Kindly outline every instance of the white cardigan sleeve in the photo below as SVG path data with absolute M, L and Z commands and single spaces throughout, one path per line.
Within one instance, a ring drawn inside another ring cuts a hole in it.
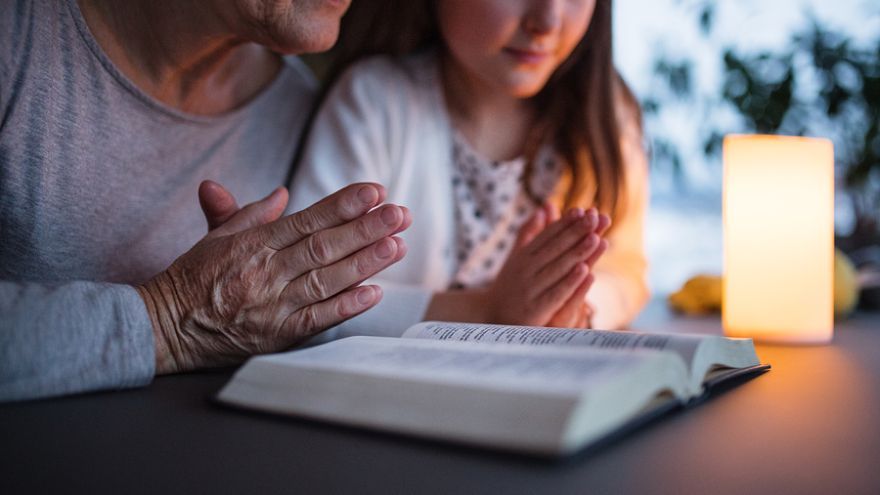
M 400 76 L 399 69 L 395 71 L 388 60 L 369 60 L 355 66 L 340 78 L 331 90 L 318 112 L 306 143 L 302 160 L 290 186 L 292 211 L 300 210 L 347 185 L 356 182 L 377 182 L 389 188 L 389 201 L 397 201 L 390 189 L 399 173 L 396 169 L 401 160 L 398 141 L 404 138 L 400 128 L 405 121 L 399 100 L 405 95 L 394 94 L 395 75 Z M 373 335 L 400 336 L 409 326 L 422 320 L 432 295 L 432 291 L 419 285 L 396 283 L 380 274 L 366 282 L 379 285 L 383 290 L 383 299 L 376 307 L 320 335 L 317 340 L 322 341 L 354 335 Z M 412 249 L 412 244 L 405 238 Z
M 391 173 L 389 152 L 384 134 L 387 107 L 378 106 L 372 94 L 370 81 L 358 77 L 358 71 L 349 71 L 342 76 L 332 89 L 318 111 L 307 139 L 303 155 L 290 187 L 291 197 L 288 210 L 298 212 L 348 184 L 359 182 L 375 182 L 387 184 Z
M 622 133 L 622 158 L 626 168 L 626 203 L 623 218 L 612 220 L 616 225 L 606 238 L 609 242 L 609 248 L 594 267 L 595 280 L 586 298 L 593 308 L 592 327 L 602 329 L 620 329 L 626 327 L 637 315 L 646 304 L 650 295 L 646 279 L 648 265 L 644 249 L 643 229 L 646 212 L 649 202 L 648 169 L 647 158 L 641 140 L 641 134 L 635 122 L 630 122 Z

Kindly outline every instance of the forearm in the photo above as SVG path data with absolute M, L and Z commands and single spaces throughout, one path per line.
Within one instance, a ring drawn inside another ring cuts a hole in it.
M 88 282 L 71 282 L 53 286 L 41 284 L 0 281 L 0 401 L 21 400 L 105 389 L 116 389 L 147 385 L 154 374 L 154 359 L 152 328 L 143 304 L 135 290 L 129 286 Z
M 438 292 L 433 295 L 425 315 L 425 320 L 455 321 L 464 322 L 477 322 L 482 323 L 489 322 L 490 318 L 488 311 L 488 291 L 479 289 L 462 290 Z
M 596 279 L 587 296 L 588 303 L 592 306 L 594 311 L 591 318 L 591 324 L 593 328 L 606 330 L 623 329 L 631 323 L 643 308 L 649 299 L 650 294 L 644 279 L 634 274 L 619 274 L 596 271 Z

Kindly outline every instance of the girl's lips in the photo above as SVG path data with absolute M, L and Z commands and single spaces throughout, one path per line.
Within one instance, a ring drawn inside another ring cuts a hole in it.
M 504 52 L 514 58 L 518 63 L 527 64 L 537 64 L 542 62 L 549 57 L 549 52 L 534 51 L 512 48 L 509 47 L 504 49 Z

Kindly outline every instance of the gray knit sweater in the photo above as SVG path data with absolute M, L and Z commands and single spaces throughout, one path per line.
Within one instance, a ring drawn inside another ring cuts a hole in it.
M 74 0 L 8 0 L 0 11 L 0 400 L 16 400 L 94 390 L 137 386 L 149 383 L 154 373 L 153 335 L 144 305 L 131 285 L 141 283 L 161 271 L 205 234 L 206 228 L 197 201 L 197 186 L 203 179 L 213 179 L 229 187 L 241 204 L 256 200 L 283 183 L 314 92 L 314 82 L 298 60 L 289 58 L 274 83 L 242 108 L 220 117 L 197 117 L 172 110 L 143 93 L 115 68 L 94 40 Z

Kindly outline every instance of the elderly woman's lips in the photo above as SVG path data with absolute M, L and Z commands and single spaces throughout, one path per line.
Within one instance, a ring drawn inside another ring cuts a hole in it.
M 349 7 L 351 0 L 325 0 L 325 3 L 329 5 L 331 8 L 345 10 Z
M 526 64 L 537 64 L 542 62 L 550 56 L 549 52 L 541 51 L 526 50 L 514 48 L 505 48 L 504 52 L 513 58 L 519 63 Z

